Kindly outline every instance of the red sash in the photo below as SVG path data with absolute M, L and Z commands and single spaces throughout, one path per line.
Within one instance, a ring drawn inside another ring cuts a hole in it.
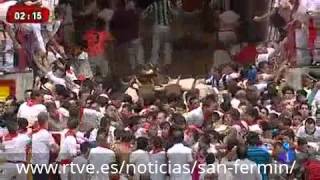
M 63 159 L 65 160 L 61 160 L 60 163 L 62 165 L 67 165 L 72 163 L 72 160 L 70 159 Z
M 82 144 L 80 143 L 79 143 L 77 138 L 76 135 L 76 130 L 72 130 L 70 129 L 66 132 L 65 137 L 65 138 L 69 136 L 73 136 L 76 140 L 77 145 L 78 144 Z

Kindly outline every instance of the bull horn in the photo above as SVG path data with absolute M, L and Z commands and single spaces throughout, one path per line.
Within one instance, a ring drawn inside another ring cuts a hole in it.
M 186 107 L 188 104 L 187 99 L 187 95 L 188 91 L 185 91 L 183 94 L 183 101 Z
M 124 82 L 121 78 L 120 80 L 120 83 L 125 86 L 128 86 L 130 84 L 128 82 Z
M 177 79 L 176 85 L 177 84 L 178 86 L 181 79 L 181 75 L 179 75 Z

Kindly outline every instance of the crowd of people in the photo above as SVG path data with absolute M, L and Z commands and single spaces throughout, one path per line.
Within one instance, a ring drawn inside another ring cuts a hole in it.
M 146 5 L 145 10 L 137 8 L 138 4 L 143 8 L 143 2 L 130 1 L 91 1 L 80 11 L 73 11 L 81 6 L 79 1 L 63 1 L 58 2 L 45 1 L 54 16 L 47 24 L 11 24 L 2 19 L 7 43 L 5 48 L 13 48 L 15 52 L 7 51 L 5 57 L 13 61 L 3 69 L 9 69 L 14 63 L 10 53 L 19 57 L 18 68 L 32 67 L 35 75 L 34 89 L 25 90 L 25 99 L 21 102 L 11 95 L 0 106 L 0 136 L 1 178 L 23 180 L 30 178 L 27 174 L 19 173 L 16 166 L 22 164 L 41 165 L 58 164 L 60 168 L 72 164 L 93 164 L 97 169 L 104 164 L 115 164 L 122 168 L 122 164 L 145 165 L 149 163 L 162 164 L 190 165 L 190 173 L 172 172 L 169 167 L 165 173 L 138 173 L 129 168 L 113 174 L 104 173 L 71 173 L 68 167 L 58 173 L 37 172 L 32 175 L 34 180 L 42 180 L 59 178 L 63 180 L 83 179 L 102 180 L 108 179 L 195 180 L 229 180 L 234 179 L 261 180 L 285 178 L 318 180 L 320 176 L 317 168 L 320 163 L 315 160 L 319 156 L 320 128 L 320 82 L 309 76 L 303 76 L 302 88 L 297 89 L 288 85 L 286 74 L 295 61 L 295 46 L 292 40 L 292 30 L 305 28 L 308 6 L 319 10 L 319 2 L 309 0 L 307 4 L 302 1 L 276 1 L 275 9 L 262 17 L 255 17 L 253 21 L 260 21 L 269 16 L 274 31 L 270 31 L 274 39 L 258 46 L 243 42 L 239 50 L 235 50 L 233 35 L 225 41 L 217 42 L 217 52 L 228 49 L 228 58 L 215 54 L 212 68 L 207 78 L 203 82 L 214 92 L 203 95 L 197 87 L 184 92 L 176 91 L 155 92 L 150 94 L 142 93 L 145 81 L 153 86 L 159 75 L 156 68 L 147 66 L 141 69 L 139 75 L 133 77 L 129 85 L 136 93 L 136 98 L 125 90 L 129 87 L 117 78 L 109 78 L 109 49 L 111 43 L 125 46 L 129 56 L 129 61 L 133 70 L 145 64 L 144 51 L 140 35 L 141 18 L 145 18 L 153 14 L 152 46 L 150 62 L 158 66 L 163 58 L 163 66 L 170 65 L 172 60 L 172 43 L 170 37 L 170 18 L 174 15 L 185 17 L 189 12 L 182 11 L 183 4 L 179 2 L 173 3 L 168 0 L 157 0 Z M 256 165 L 254 170 L 246 174 L 237 172 L 237 163 L 249 165 L 285 164 L 289 167 L 293 167 L 291 172 L 274 173 L 260 169 Z M 230 168 L 220 172 L 200 172 L 201 165 L 216 165 L 223 164 Z M 13 2 L 28 5 L 43 5 L 43 0 L 31 1 Z M 223 28 L 235 27 L 235 21 L 231 19 L 232 23 L 225 22 Z M 277 23 L 274 16 L 282 17 L 281 23 Z M 281 8 L 289 12 L 284 15 L 279 13 Z M 10 1 L 0 3 L 0 10 Z M 239 20 L 237 16 L 231 13 L 234 19 Z M 163 57 L 159 51 L 163 48 Z M 296 28 L 290 28 L 293 23 Z M 230 63 L 226 63 L 230 57 Z

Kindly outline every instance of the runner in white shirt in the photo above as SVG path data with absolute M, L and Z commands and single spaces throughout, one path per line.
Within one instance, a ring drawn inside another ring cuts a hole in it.
M 175 143 L 172 147 L 168 149 L 167 154 L 168 160 L 168 164 L 172 166 L 170 170 L 169 168 L 170 180 L 192 180 L 191 172 L 192 162 L 193 164 L 192 149 L 188 147 L 187 147 L 182 144 L 184 139 L 184 133 L 181 131 L 176 130 L 173 134 L 174 136 L 174 143 Z M 173 171 L 173 170 L 176 165 L 177 168 L 177 166 L 181 167 L 181 170 L 183 172 L 179 172 Z M 183 167 L 187 166 L 188 164 L 189 168 L 189 169 L 182 168 Z
M 16 167 L 21 165 L 26 162 L 26 151 L 27 146 L 30 142 L 30 138 L 26 136 L 22 135 L 19 135 L 17 132 L 18 127 L 17 123 L 13 120 L 9 121 L 8 120 L 6 125 L 7 127 L 9 132 L 6 136 L 2 137 L 2 144 L 4 147 L 1 151 L 0 153 L 1 159 L 5 160 L 5 163 L 1 164 L 0 165 L 0 169 L 2 170 L 3 174 L 0 176 L 4 178 L 2 179 L 9 179 L 26 180 L 28 176 L 24 173 L 19 173 Z
M 148 147 L 148 139 L 145 137 L 138 137 L 136 141 L 137 149 L 131 153 L 129 159 L 130 163 L 135 165 L 135 169 L 132 170 L 133 180 L 148 179 L 147 177 L 149 177 L 149 172 L 148 168 L 147 170 L 144 174 L 144 172 L 137 172 L 142 168 L 138 168 L 139 166 L 143 166 L 148 167 L 148 163 L 150 162 L 150 156 L 148 151 L 146 151 Z
M 184 118 L 186 119 L 188 125 L 196 125 L 197 127 L 201 127 L 208 116 L 211 116 L 213 112 L 217 110 L 218 103 L 217 102 L 217 98 L 214 96 L 216 95 L 209 95 L 204 99 L 202 104 L 200 107 L 189 112 L 184 114 Z
M 61 180 L 69 180 L 68 177 L 70 169 L 69 167 L 65 168 L 62 166 L 68 166 L 72 162 L 74 157 L 76 157 L 80 149 L 80 144 L 78 144 L 76 136 L 77 136 L 78 121 L 76 120 L 69 120 L 67 124 L 68 129 L 66 133 L 65 132 L 65 137 L 60 148 L 60 152 L 58 158 L 59 163 L 60 161 L 60 172 L 62 172 L 60 175 Z
M 88 156 L 89 163 L 94 165 L 95 169 L 96 172 L 99 171 L 100 171 L 101 167 L 108 165 L 111 167 L 111 164 L 115 163 L 116 159 L 115 160 L 115 155 L 114 151 L 113 151 L 108 148 L 107 147 L 107 133 L 103 130 L 101 131 L 99 131 L 97 137 L 96 142 L 97 140 L 97 147 L 90 150 L 89 157 Z M 109 180 L 112 174 L 104 172 L 105 173 L 100 173 L 102 172 L 99 173 L 95 173 L 91 176 L 91 180 Z
M 97 128 L 101 119 L 103 116 L 104 115 L 100 112 L 92 108 L 84 108 L 83 112 L 82 121 L 80 128 L 80 131 L 85 132 L 93 128 Z
M 35 90 L 31 92 L 31 99 L 21 105 L 19 108 L 17 116 L 19 118 L 24 118 L 28 120 L 29 126 L 29 127 L 33 126 L 37 119 L 38 114 L 42 112 L 47 112 L 47 111 L 46 107 L 42 104 L 43 99 L 41 94 L 39 91 Z
M 167 173 L 166 169 L 162 168 L 161 170 L 161 165 L 166 165 L 167 163 L 167 159 L 165 150 L 163 149 L 162 140 L 161 138 L 157 136 L 152 141 L 153 148 L 152 149 L 150 152 L 150 160 L 151 164 L 157 164 L 158 166 L 157 168 L 151 169 L 154 173 L 150 173 L 152 174 L 150 176 L 152 180 L 166 180 L 167 175 L 166 171 Z
M 112 144 L 114 140 L 114 133 L 115 127 L 113 126 L 111 126 L 111 120 L 106 117 L 103 117 L 102 119 L 101 117 L 100 124 L 99 128 L 97 128 L 93 129 L 90 133 L 90 135 L 88 139 L 89 139 L 89 142 L 95 142 L 97 137 L 98 130 L 100 129 L 104 129 L 108 132 L 107 143 Z
M 250 160 L 246 157 L 247 155 L 247 147 L 242 145 L 237 147 L 237 154 L 238 158 L 236 161 L 226 162 L 227 170 L 232 173 L 233 177 L 232 179 L 239 180 L 262 180 L 262 176 L 260 174 L 259 169 L 256 163 Z M 246 171 L 244 171 L 240 170 L 243 169 L 242 166 L 249 167 L 250 167 L 250 170 L 246 172 L 249 172 L 247 173 L 241 173 Z
M 88 164 L 88 157 L 90 149 L 90 144 L 87 142 L 83 143 L 80 146 L 81 155 L 80 155 L 73 159 L 72 163 L 78 165 L 79 167 L 83 167 Z M 72 172 L 71 175 L 70 180 L 88 180 L 89 178 L 89 174 L 86 172 L 79 172 L 76 169 L 74 175 Z
M 48 117 L 49 119 L 48 113 L 44 112 L 41 112 L 38 116 L 38 121 L 39 129 L 36 130 L 32 135 L 32 164 L 35 165 L 48 165 L 49 163 L 50 153 L 51 151 L 56 152 L 58 152 L 59 147 L 56 143 L 53 137 L 47 129 L 48 129 Z M 48 174 L 44 173 L 41 174 L 37 173 L 33 175 L 33 179 L 35 180 L 48 179 Z

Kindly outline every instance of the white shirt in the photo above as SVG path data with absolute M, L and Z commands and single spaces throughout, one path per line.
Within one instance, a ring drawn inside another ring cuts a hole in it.
M 79 173 L 81 172 L 76 172 L 79 170 L 75 170 L 75 174 L 71 173 L 71 175 L 70 179 L 73 180 L 87 180 L 88 178 L 88 174 L 85 172 Z M 72 160 L 73 164 L 76 164 L 80 166 L 78 167 L 84 167 L 88 164 L 88 160 L 83 156 L 79 156 L 75 157 L 73 161 Z
M 32 135 L 32 163 L 35 164 L 47 164 L 49 163 L 50 151 L 51 146 L 55 144 L 55 141 L 53 137 L 47 130 L 43 129 L 40 130 Z
M 4 152 L 1 152 L 1 156 L 3 156 L 7 159 L 5 160 L 14 161 L 26 161 L 26 148 L 27 146 L 30 142 L 30 138 L 26 135 L 18 134 L 17 136 L 12 138 L 13 139 L 4 140 L 3 143 L 5 150 Z
M 88 159 L 89 163 L 94 165 L 95 169 L 95 171 L 99 170 L 104 164 L 108 164 L 109 165 L 115 162 L 115 153 L 111 150 L 107 148 L 99 147 L 94 148 L 91 149 L 90 152 Z M 100 173 L 98 174 L 93 174 L 91 178 L 91 180 L 109 180 L 109 174 L 107 173 Z
M 217 154 L 218 152 L 215 145 L 214 144 L 210 144 L 209 149 L 206 151 L 209 153 Z M 193 152 L 197 152 L 199 149 L 199 142 L 198 142 L 194 144 L 192 148 L 193 150 Z
M 142 150 L 136 150 L 131 153 L 129 158 L 129 162 L 135 165 L 136 167 L 135 169 L 137 170 L 139 165 L 143 166 L 144 164 L 147 168 L 149 166 L 147 166 L 150 161 L 150 159 L 149 152 Z M 139 172 L 135 171 L 137 172 L 134 172 L 134 176 L 133 179 L 136 180 L 140 180 L 140 176 Z
M 249 131 L 255 132 L 259 134 L 262 134 L 263 132 L 261 128 L 258 124 L 253 125 L 249 126 Z
M 49 10 L 53 11 L 55 7 L 59 4 L 59 0 L 42 0 L 42 3 L 44 7 L 49 8 Z
M 309 11 L 320 11 L 320 1 L 318 0 L 308 0 L 307 2 L 307 6 L 306 6 Z
M 181 167 L 186 166 L 186 164 L 190 164 L 193 162 L 192 153 L 192 149 L 183 145 L 182 143 L 178 143 L 180 144 L 176 144 L 167 151 L 167 155 L 169 164 L 171 164 L 171 169 L 169 169 L 170 176 L 170 180 L 192 180 L 191 171 L 191 165 L 189 166 L 190 171 L 189 172 L 184 168 Z M 175 169 L 174 166 L 180 166 L 183 172 L 177 173 L 173 173 L 177 171 L 172 171 Z
M 269 48 L 268 46 L 267 51 L 267 53 L 258 54 L 258 56 L 256 60 L 256 65 L 257 65 L 261 62 L 268 62 L 269 60 L 273 55 L 275 51 L 275 49 L 273 48 Z
M 47 112 L 47 111 L 46 107 L 42 104 L 38 104 L 30 106 L 25 101 L 19 108 L 17 116 L 19 118 L 24 118 L 28 120 L 29 126 L 31 126 L 38 120 L 37 117 L 39 113 L 43 112 Z
M 320 127 L 316 127 L 316 129 L 314 133 L 315 134 L 310 135 L 306 133 L 305 128 L 305 126 L 301 126 L 297 131 L 296 136 L 299 138 L 306 138 L 308 142 L 309 141 L 313 141 L 311 142 L 318 141 L 320 140 Z
M 54 16 L 55 12 L 54 14 L 55 6 L 56 8 L 59 3 L 59 0 L 42 0 L 42 7 L 48 8 L 47 9 L 50 11 L 49 22 L 53 19 L 50 17 Z
M 8 134 L 8 129 L 5 127 L 0 127 L 0 137 L 2 137 Z
M 147 130 L 145 128 L 141 127 L 139 128 L 138 128 L 136 132 L 134 134 L 135 138 L 143 137 L 147 137 L 148 135 L 147 134 Z
M 100 112 L 93 109 L 91 109 L 85 108 L 83 111 L 82 124 L 83 129 L 84 127 L 84 131 L 87 131 L 92 128 L 97 128 L 99 126 L 100 122 L 100 120 L 104 115 Z
M 60 27 L 62 22 L 60 21 L 62 20 L 55 20 L 53 21 L 49 22 L 51 23 L 46 23 L 45 26 L 45 31 L 42 31 L 42 35 L 45 45 L 51 40 L 49 39 L 52 39 L 58 31 Z
M 199 107 L 198 108 L 184 114 L 183 116 L 184 116 L 186 120 L 188 125 L 195 125 L 200 127 L 200 125 L 201 127 L 204 121 L 204 116 L 203 111 L 201 106 Z
M 214 165 L 217 165 L 214 167 L 217 167 L 217 170 L 216 171 L 218 175 L 218 180 L 234 180 L 233 178 L 233 174 L 228 170 L 229 169 L 225 170 L 224 166 L 227 166 L 228 160 L 226 158 L 222 158 L 221 162 L 218 165 L 215 161 Z M 224 173 L 219 173 L 219 172 L 223 172 Z
M 110 145 L 111 144 L 114 142 L 114 132 L 116 128 L 114 126 L 110 126 L 109 129 L 107 141 Z M 95 142 L 96 140 L 98 129 L 99 128 L 96 128 L 92 130 L 90 134 L 90 136 L 88 140 L 90 142 Z
M 166 152 L 165 151 L 161 151 L 157 153 L 154 153 L 152 150 L 150 153 L 150 160 L 151 164 L 156 164 L 158 165 L 157 169 L 152 169 L 153 172 L 157 172 L 150 175 L 152 180 L 165 180 L 166 178 L 166 174 L 163 173 L 163 170 L 165 173 L 165 169 L 162 169 L 160 168 L 162 164 L 167 164 Z
M 48 72 L 47 75 L 48 79 L 54 84 L 57 85 L 59 85 L 57 84 L 62 85 L 66 87 L 66 80 L 64 78 L 60 78 L 54 75 L 52 71 Z
M 89 140 L 89 142 L 95 142 L 96 140 L 98 129 L 99 128 L 97 128 L 93 129 L 90 133 Z
M 231 103 L 231 104 L 234 109 L 238 109 L 239 106 L 241 102 L 239 102 L 241 101 L 236 98 L 233 98 L 230 103 Z
M 17 151 L 19 152 L 16 156 L 17 159 L 18 157 L 18 160 L 25 161 L 27 160 L 27 156 L 26 152 L 27 148 L 27 145 L 30 145 L 31 141 L 31 138 L 26 134 L 18 134 L 17 141 L 17 147 L 18 145 Z
M 78 57 L 79 60 L 88 60 L 89 56 L 88 58 L 88 53 L 84 51 L 82 51 L 80 55 Z
M 73 136 L 69 136 L 65 137 L 63 142 L 62 143 L 60 150 L 59 157 L 58 159 L 61 160 L 71 160 L 76 156 L 79 149 L 79 144 L 77 144 L 77 141 L 75 137 Z
M 39 23 L 31 23 L 33 24 L 28 24 L 28 29 L 30 29 L 33 34 L 34 34 L 35 38 L 34 44 L 32 49 L 35 53 L 37 50 L 41 50 L 42 52 L 46 52 L 46 49 L 44 40 L 42 34 L 41 24 Z
M 268 83 L 264 82 L 260 82 L 256 84 L 253 85 L 257 88 L 257 89 L 259 92 L 263 92 L 267 87 Z
M 255 162 L 251 161 L 247 159 L 243 159 L 245 160 L 238 160 L 235 162 L 227 162 L 227 169 L 232 173 L 233 177 L 232 179 L 235 180 L 261 180 L 262 178 L 262 176 L 260 175 L 258 167 Z M 238 165 L 235 165 L 236 164 Z M 247 172 L 249 173 L 246 173 Z

